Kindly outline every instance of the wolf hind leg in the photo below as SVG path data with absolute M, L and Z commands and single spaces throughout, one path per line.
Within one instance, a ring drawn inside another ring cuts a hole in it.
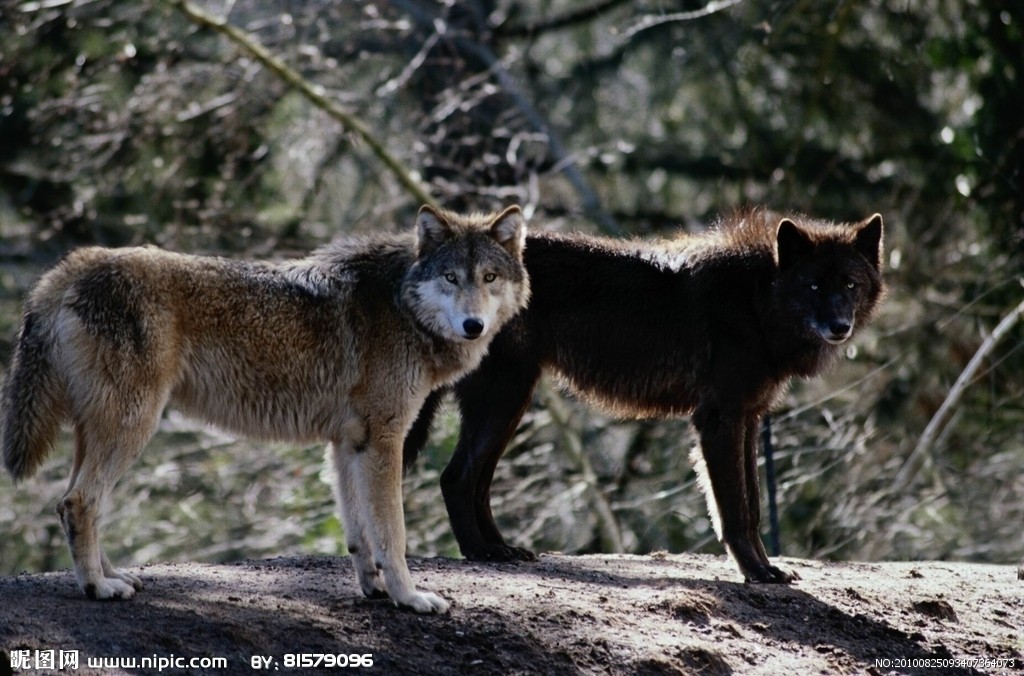
M 378 438 L 366 449 L 354 457 L 356 498 L 363 513 L 366 537 L 371 548 L 373 564 L 380 572 L 386 591 L 396 605 L 409 608 L 419 613 L 446 613 L 449 607 L 449 603 L 436 594 L 417 590 L 411 578 L 405 557 L 406 539 L 402 495 L 402 435 L 395 435 L 393 442 Z
M 72 556 L 76 578 L 84 593 L 92 600 L 131 599 L 137 590 L 142 590 L 142 582 L 137 576 L 113 567 L 99 544 L 103 508 L 113 487 L 139 454 L 155 430 L 163 399 L 152 392 L 150 397 L 141 397 L 135 403 L 135 416 L 120 416 L 110 410 L 90 415 L 77 416 L 75 427 L 75 456 L 68 488 L 57 507 Z
M 383 579 L 373 560 L 372 550 L 366 534 L 366 518 L 357 489 L 356 465 L 360 451 L 356 450 L 350 440 L 329 443 L 327 450 L 327 455 L 334 473 L 334 492 L 336 503 L 345 533 L 346 545 L 353 563 L 358 583 L 364 595 L 369 598 L 386 597 Z
M 493 347 L 481 369 L 468 376 L 455 387 L 462 421 L 457 447 L 441 477 L 442 492 L 452 527 L 462 553 L 468 560 L 485 561 L 536 560 L 536 555 L 531 550 L 507 545 L 494 520 L 490 502 L 490 489 L 496 467 L 530 403 L 532 393 L 540 374 L 539 367 L 530 365 L 526 360 L 507 359 Z
M 94 600 L 121 599 L 131 598 L 135 592 L 134 587 L 123 580 L 115 577 L 108 578 L 103 569 L 103 554 L 100 549 L 98 533 L 100 518 L 99 505 L 103 498 L 102 492 L 90 489 L 83 490 L 77 489 L 68 492 L 58 504 L 57 510 L 65 532 L 73 561 L 76 580 L 87 597 Z

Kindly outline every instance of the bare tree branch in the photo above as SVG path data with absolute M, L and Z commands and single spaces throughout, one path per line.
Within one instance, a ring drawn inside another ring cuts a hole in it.
M 573 26 L 596 18 L 620 5 L 630 4 L 629 0 L 600 0 L 593 5 L 573 10 L 531 23 L 498 26 L 494 32 L 502 37 L 516 37 L 535 36 L 550 31 L 554 31 Z
M 694 20 L 708 16 L 738 4 L 744 0 L 712 0 L 703 8 L 698 10 L 655 15 L 651 14 L 646 16 L 622 33 L 621 42 L 627 42 L 640 32 L 668 23 Z
M 588 487 L 592 497 L 602 550 L 606 552 L 620 553 L 624 551 L 621 529 L 613 511 L 602 490 L 597 476 L 583 449 L 579 433 L 569 421 L 569 413 L 565 404 L 556 393 L 544 388 L 546 396 L 546 408 L 561 438 L 563 449 L 579 470 L 583 483 Z
M 495 53 L 487 46 L 476 40 L 463 37 L 453 31 L 446 36 L 465 53 L 471 54 L 493 74 L 505 94 L 511 98 L 515 105 L 534 129 L 546 135 L 552 163 L 567 179 L 579 196 L 584 214 L 598 225 L 604 233 L 623 236 L 624 230 L 603 207 L 596 193 L 586 180 L 573 157 L 566 149 L 552 127 L 526 95 Z M 423 8 L 414 0 L 392 0 L 392 4 L 398 6 L 410 14 L 419 27 L 436 31 L 438 23 L 445 21 L 438 13 Z
M 327 96 L 323 87 L 311 83 L 256 41 L 244 31 L 230 24 L 224 19 L 207 13 L 187 0 L 165 0 L 198 25 L 218 32 L 250 55 L 318 107 L 359 137 L 396 177 L 402 185 L 418 202 L 435 206 L 440 206 L 422 184 L 402 162 L 392 154 L 373 133 L 369 126 L 359 118 L 346 111 Z
M 898 493 L 907 487 L 920 470 L 931 451 L 944 427 L 951 410 L 958 404 L 964 393 L 971 384 L 979 368 L 1004 335 L 1014 326 L 1024 313 L 1024 300 L 1017 307 L 1005 316 L 979 348 L 954 384 L 946 398 L 926 427 L 915 448 L 905 462 L 894 481 L 893 490 Z

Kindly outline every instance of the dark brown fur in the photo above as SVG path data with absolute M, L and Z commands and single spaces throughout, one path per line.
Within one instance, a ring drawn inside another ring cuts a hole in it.
M 882 223 L 879 215 L 857 224 L 835 225 L 797 216 L 785 217 L 759 210 L 735 215 L 703 234 L 652 244 L 580 236 L 536 235 L 529 237 L 524 260 L 534 289 L 528 308 L 509 323 L 495 339 L 481 366 L 454 387 L 463 419 L 458 447 L 442 478 L 442 487 L 455 534 L 466 558 L 496 560 L 533 558 L 529 551 L 507 546 L 490 515 L 489 490 L 495 466 L 527 407 L 534 387 L 543 370 L 555 374 L 580 396 L 618 415 L 637 417 L 690 415 L 700 437 L 700 454 L 694 453 L 718 534 L 749 581 L 788 582 L 793 577 L 770 564 L 759 536 L 760 506 L 757 475 L 757 438 L 761 419 L 791 378 L 816 375 L 836 356 L 839 345 L 872 316 L 882 296 Z M 411 461 L 422 444 L 440 394 L 434 392 L 406 441 L 406 461 Z

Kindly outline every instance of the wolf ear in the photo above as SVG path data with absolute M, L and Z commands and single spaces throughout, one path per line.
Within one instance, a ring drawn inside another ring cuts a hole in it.
M 419 209 L 417 220 L 418 254 L 422 256 L 431 252 L 451 237 L 453 233 L 450 225 L 442 214 L 427 204 Z
M 518 205 L 513 205 L 502 211 L 495 219 L 490 228 L 490 235 L 515 258 L 521 258 L 525 246 L 526 232 L 526 221 L 521 209 Z
M 785 270 L 798 261 L 810 255 L 813 250 L 813 243 L 807 234 L 803 231 L 790 218 L 783 218 L 778 225 L 776 240 L 776 259 L 780 270 Z
M 881 271 L 883 252 L 883 223 L 882 216 L 876 213 L 862 224 L 856 235 L 855 247 L 877 270 Z

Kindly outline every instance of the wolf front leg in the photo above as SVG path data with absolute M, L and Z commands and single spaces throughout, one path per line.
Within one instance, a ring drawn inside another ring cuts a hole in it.
M 334 492 L 336 503 L 345 533 L 346 545 L 352 560 L 358 582 L 364 595 L 369 598 L 377 598 L 386 596 L 383 578 L 374 564 L 370 545 L 366 533 L 365 510 L 359 508 L 358 483 L 360 479 L 356 475 L 357 452 L 352 439 L 346 439 L 328 444 L 326 455 L 335 475 Z
M 767 580 L 769 582 L 790 582 L 800 578 L 796 573 L 788 573 L 768 563 L 769 559 L 760 534 L 761 510 L 761 501 L 759 491 L 759 475 L 758 471 L 759 439 L 763 414 L 747 415 L 745 426 L 744 449 L 744 458 L 746 470 L 747 503 L 748 513 L 748 540 L 756 546 L 758 558 L 765 564 L 775 579 Z
M 402 494 L 402 434 L 374 437 L 371 432 L 370 444 L 364 450 L 356 451 L 351 458 L 353 468 L 352 479 L 355 485 L 355 503 L 350 505 L 359 515 L 374 567 L 380 573 L 385 591 L 397 605 L 410 608 L 419 613 L 446 613 L 449 607 L 448 602 L 433 593 L 418 591 L 413 584 L 406 562 L 406 538 Z
M 756 457 L 752 460 L 747 457 L 751 448 L 756 449 L 756 414 L 752 422 L 748 413 L 711 404 L 703 403 L 694 413 L 693 422 L 700 436 L 700 457 L 695 458 L 710 513 L 718 535 L 738 565 L 747 581 L 765 583 L 790 583 L 794 577 L 770 564 L 759 536 L 759 496 L 756 467 L 751 472 L 751 462 L 756 463 Z M 755 439 L 747 444 L 752 429 Z

